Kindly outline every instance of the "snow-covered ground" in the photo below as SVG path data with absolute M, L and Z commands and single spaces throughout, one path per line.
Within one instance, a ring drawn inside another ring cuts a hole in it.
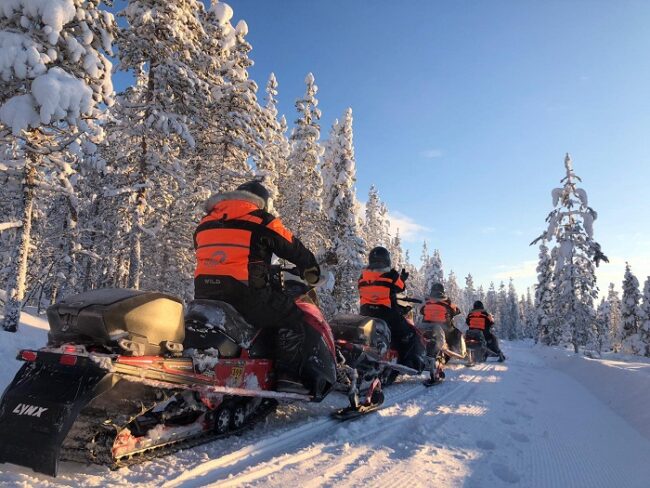
M 427 390 L 414 378 L 406 378 L 387 389 L 386 407 L 378 412 L 350 423 L 338 423 L 329 419 L 326 412 L 346 402 L 333 396 L 320 405 L 285 405 L 263 425 L 242 436 L 201 446 L 141 465 L 112 472 L 104 468 L 64 463 L 56 480 L 12 465 L 0 465 L 0 486 L 161 486 L 189 488 L 203 486 L 366 486 L 563 487 L 650 487 L 650 361 L 621 359 L 592 360 L 557 349 L 534 347 L 525 343 L 504 344 L 508 362 L 479 365 L 470 369 L 457 364 L 450 368 L 447 382 Z M 17 348 L 44 344 L 47 324 L 26 315 L 21 331 L 15 335 L 2 333 L 0 353 L 7 363 L 0 373 L 0 386 L 8 384 L 19 364 L 12 359 Z

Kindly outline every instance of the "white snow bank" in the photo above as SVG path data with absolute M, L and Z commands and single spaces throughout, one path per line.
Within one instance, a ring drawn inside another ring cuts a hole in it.
M 545 359 L 548 365 L 560 370 L 579 382 L 604 403 L 624 419 L 646 438 L 650 439 L 650 371 L 650 361 L 644 358 L 616 359 L 592 359 L 557 348 L 540 347 L 535 348 L 536 354 Z
M 4 390 L 8 384 L 12 381 L 22 362 L 15 359 L 17 352 L 21 349 L 33 349 L 40 348 L 46 345 L 49 326 L 46 319 L 42 318 L 23 312 L 21 316 L 21 321 L 19 327 L 18 332 L 14 333 L 6 332 L 0 330 L 0 358 L 2 358 L 3 366 L 0 370 L 0 392 Z

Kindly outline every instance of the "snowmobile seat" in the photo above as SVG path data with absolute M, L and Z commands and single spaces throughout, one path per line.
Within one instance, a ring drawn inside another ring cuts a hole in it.
M 65 343 L 73 343 L 85 345 L 102 345 L 111 350 L 130 353 L 136 355 L 158 355 L 168 350 L 169 344 L 181 345 L 184 338 L 183 313 L 183 304 L 179 298 L 162 293 L 141 291 L 128 289 L 98 289 L 67 297 L 61 301 L 49 307 L 47 313 L 50 330 L 48 337 L 48 344 L 55 347 Z
M 336 340 L 344 340 L 353 343 L 373 347 L 379 350 L 384 350 L 389 348 L 391 341 L 391 335 L 390 330 L 386 322 L 380 319 L 361 315 L 345 314 L 335 316 L 330 322 L 332 331 Z
M 254 328 L 228 303 L 215 300 L 197 299 L 188 304 L 185 316 L 185 335 L 184 348 L 203 349 L 203 350 L 213 348 L 219 350 L 219 357 L 230 358 L 240 357 L 242 347 L 248 347 L 255 334 Z

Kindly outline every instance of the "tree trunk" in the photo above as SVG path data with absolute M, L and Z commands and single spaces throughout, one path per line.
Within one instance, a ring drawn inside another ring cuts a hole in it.
M 25 162 L 23 188 L 22 211 L 22 226 L 18 229 L 17 244 L 12 262 L 12 269 L 9 276 L 8 285 L 8 293 L 3 324 L 4 331 L 16 332 L 18 327 L 22 305 L 26 290 L 26 278 L 28 261 L 30 250 L 33 210 L 34 191 L 36 180 L 37 155 L 29 152 Z

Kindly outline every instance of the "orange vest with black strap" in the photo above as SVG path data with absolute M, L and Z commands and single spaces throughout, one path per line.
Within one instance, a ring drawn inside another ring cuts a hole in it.
M 393 298 L 396 292 L 403 291 L 405 287 L 404 283 L 394 271 L 384 272 L 367 269 L 363 269 L 358 285 L 361 305 L 379 305 L 392 308 Z
M 257 267 L 265 268 L 270 262 L 273 253 L 303 267 L 315 264 L 314 256 L 301 245 L 279 220 L 250 201 L 235 199 L 219 201 L 201 221 L 194 235 L 194 240 L 197 263 L 194 276 L 227 276 L 243 282 L 249 281 L 251 270 Z
M 425 304 L 422 311 L 424 316 L 424 321 L 434 323 L 449 323 L 454 316 L 458 314 L 458 308 L 449 302 L 428 299 Z
M 493 323 L 490 314 L 483 310 L 476 310 L 469 313 L 466 322 L 470 329 L 484 330 Z

